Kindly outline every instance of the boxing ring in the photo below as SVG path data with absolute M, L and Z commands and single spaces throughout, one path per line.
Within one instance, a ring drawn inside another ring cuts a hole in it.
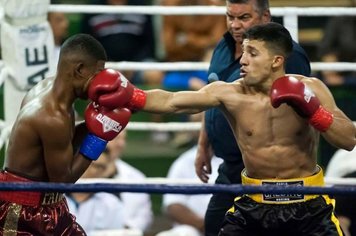
M 0 183 L 0 191 L 35 191 L 84 192 L 96 192 L 100 191 L 111 192 L 163 193 L 204 194 L 220 192 L 239 194 L 248 193 L 268 193 L 281 194 L 285 193 L 302 194 L 307 194 L 356 195 L 356 179 L 350 178 L 346 179 L 338 178 L 326 178 L 327 187 L 302 187 L 280 186 L 252 186 L 232 185 L 202 184 L 194 180 L 168 180 L 164 178 L 147 178 L 146 183 L 124 182 L 105 179 L 95 179 L 79 180 L 76 184 L 53 183 L 33 183 L 29 184 L 19 183 Z M 187 15 L 191 14 L 202 15 L 206 14 L 217 15 L 225 14 L 225 7 L 221 6 L 191 6 L 187 7 L 183 6 L 176 7 L 154 6 L 122 6 L 80 5 L 64 5 L 49 5 L 49 11 L 53 12 L 76 13 L 123 13 L 173 15 Z M 349 8 L 339 7 L 333 8 L 311 7 L 307 8 L 287 7 L 282 7 L 278 8 L 271 8 L 271 12 L 273 16 L 282 16 L 284 24 L 290 31 L 294 39 L 298 42 L 298 16 L 337 16 L 341 15 L 356 16 L 356 8 Z M 123 71 L 126 70 L 160 70 L 164 71 L 175 70 L 208 70 L 209 63 L 202 62 L 177 62 L 173 63 L 151 62 L 107 62 L 106 67 Z M 140 131 L 189 131 L 199 130 L 201 125 L 199 122 L 177 122 L 161 123 L 139 122 L 130 122 L 126 129 Z M 313 71 L 328 70 L 332 67 L 334 71 L 356 71 L 356 63 L 341 62 L 337 63 L 332 63 L 312 62 L 311 67 Z M 5 120 L 0 122 L 0 148 L 4 147 L 11 131 L 11 122 Z
M 162 182 L 161 184 L 155 183 L 154 178 L 148 178 L 148 180 L 144 183 L 121 183 L 117 180 L 108 181 L 107 179 L 83 179 L 74 184 L 58 183 L 34 182 L 29 183 L 4 182 L 0 183 L 0 191 L 49 191 L 66 193 L 75 192 L 103 192 L 114 193 L 125 192 L 142 193 L 163 194 L 167 193 L 174 194 L 200 194 L 223 193 L 227 193 L 239 195 L 248 194 L 307 194 L 317 194 L 340 195 L 350 195 L 354 196 L 356 193 L 355 179 L 350 178 L 348 181 L 339 181 L 340 186 L 313 187 L 291 186 L 245 186 L 238 184 L 225 185 L 223 184 L 204 184 L 182 183 L 178 184 L 168 183 L 173 181 L 165 181 L 159 178 L 157 182 Z

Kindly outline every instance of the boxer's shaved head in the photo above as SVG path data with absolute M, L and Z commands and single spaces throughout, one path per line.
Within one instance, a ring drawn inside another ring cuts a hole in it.
M 101 44 L 93 37 L 87 34 L 76 34 L 65 41 L 61 48 L 60 57 L 64 56 L 65 55 L 75 55 L 88 58 L 93 60 L 96 61 L 100 60 L 105 61 L 107 60 L 107 56 L 105 50 Z

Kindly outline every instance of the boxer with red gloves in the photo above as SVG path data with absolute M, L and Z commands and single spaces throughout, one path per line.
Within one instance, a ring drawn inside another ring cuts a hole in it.
M 132 111 L 137 111 L 143 108 L 145 104 L 146 99 L 146 95 L 144 91 L 138 88 L 133 85 L 120 73 L 112 69 L 104 69 L 94 77 L 90 84 L 88 92 L 88 98 L 96 102 L 100 105 L 112 109 L 124 107 L 129 109 Z
M 329 143 L 346 150 L 352 150 L 356 143 L 356 128 L 352 122 L 337 106 L 328 88 L 320 80 L 299 75 L 285 76 L 285 63 L 293 47 L 292 37 L 286 28 L 276 22 L 254 26 L 247 30 L 243 36 L 240 78 L 230 82 L 218 81 L 209 84 L 197 91 L 182 91 L 172 92 L 159 89 L 148 90 L 143 93 L 146 101 L 142 109 L 146 112 L 166 114 L 197 113 L 212 108 L 219 108 L 228 121 L 236 142 L 241 151 L 244 168 L 241 174 L 242 184 L 246 186 L 304 186 L 324 186 L 322 167 L 317 165 L 318 140 L 321 134 Z M 333 202 L 327 195 L 313 194 L 246 193 L 239 196 L 231 203 L 231 207 L 225 214 L 225 219 L 221 226 L 218 236 L 247 235 L 282 235 L 343 235 L 333 211 Z M 121 79 L 118 83 L 116 77 L 106 69 L 95 78 L 90 86 L 91 97 L 101 105 L 108 104 L 107 106 L 132 104 L 135 91 L 131 86 Z M 239 175 L 235 167 L 230 169 L 231 165 L 224 162 L 221 166 L 233 175 Z M 318 132 L 302 118 L 297 115 L 294 111 L 307 118 L 316 129 L 327 132 Z M 232 154 L 229 162 L 240 161 Z M 223 143 L 228 137 L 221 135 L 220 139 Z M 283 105 L 277 109 L 283 103 L 289 104 L 292 108 Z M 219 123 L 213 129 L 220 129 Z M 204 161 L 211 161 L 208 155 Z M 230 200 L 229 196 L 220 198 Z M 211 150 L 208 145 L 205 149 Z
M 292 76 L 284 76 L 277 79 L 273 82 L 270 95 L 272 106 L 275 108 L 279 107 L 283 102 L 289 105 L 301 116 L 308 119 L 310 124 L 319 131 L 324 132 L 329 128 L 333 121 L 333 114 L 325 109 L 320 103 L 319 99 L 318 99 L 310 88 L 302 82 L 296 78 Z
M 131 111 L 126 108 L 118 108 L 113 110 L 94 104 L 92 101 L 87 107 L 85 111 L 85 120 L 89 133 L 84 139 L 80 148 L 80 153 L 91 160 L 97 160 L 100 155 L 104 150 L 107 143 L 118 135 L 126 126 L 131 116 Z

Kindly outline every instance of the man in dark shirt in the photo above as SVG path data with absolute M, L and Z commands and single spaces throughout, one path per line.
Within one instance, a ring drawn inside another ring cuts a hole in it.
M 82 32 L 90 34 L 100 41 L 107 52 L 109 62 L 110 61 L 141 61 L 154 58 L 154 38 L 152 21 L 151 16 L 139 14 L 86 14 L 84 17 L 81 27 Z M 115 1 L 111 0 L 92 0 L 93 3 L 104 4 L 116 6 L 123 5 L 130 5 L 132 1 L 128 0 Z
M 81 32 L 89 34 L 95 37 L 103 46 L 107 53 L 108 61 L 113 61 L 117 62 L 122 61 L 156 61 L 153 21 L 152 16 L 141 14 L 114 14 L 85 14 L 81 24 Z M 99 4 L 116 6 L 135 5 L 138 1 L 130 0 L 91 0 L 91 4 Z M 145 83 L 145 78 L 144 73 L 139 71 L 131 71 L 125 70 L 123 73 L 130 81 L 136 84 Z M 149 4 L 149 1 L 141 1 L 141 4 Z
M 243 32 L 247 29 L 255 25 L 269 22 L 271 19 L 268 0 L 227 0 L 226 10 L 227 26 L 228 30 L 223 37 L 214 50 L 209 69 L 208 76 L 209 82 L 213 82 L 219 80 L 229 82 L 236 80 L 240 75 L 240 58 L 242 54 L 242 49 L 241 45 Z M 220 165 L 218 177 L 215 183 L 222 184 L 237 184 L 241 183 L 241 178 L 240 173 L 244 167 L 240 150 L 237 145 L 232 131 L 222 112 L 216 108 L 206 111 L 198 143 L 198 149 L 195 166 L 197 174 L 203 182 L 207 182 L 209 173 L 211 170 L 211 158 L 213 153 L 225 161 Z M 235 194 L 215 193 L 211 199 L 205 217 L 205 235 L 208 236 L 218 234 L 226 212 L 232 206 Z M 293 74 L 295 73 L 309 76 L 311 72 L 309 60 L 304 50 L 295 42 L 293 42 L 293 51 L 287 62 L 286 69 L 286 73 Z

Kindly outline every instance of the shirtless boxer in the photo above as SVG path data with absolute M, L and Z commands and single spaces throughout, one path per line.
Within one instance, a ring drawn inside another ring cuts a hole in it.
M 332 144 L 339 148 L 352 150 L 356 143 L 356 129 L 351 120 L 337 107 L 329 90 L 320 80 L 299 75 L 285 75 L 285 61 L 292 48 L 292 39 L 288 31 L 281 24 L 269 23 L 263 25 L 255 26 L 245 32 L 243 43 L 243 54 L 241 60 L 241 78 L 231 83 L 219 81 L 210 84 L 197 91 L 170 92 L 157 89 L 141 91 L 122 80 L 123 87 L 99 97 L 94 87 L 89 87 L 89 95 L 98 101 L 101 105 L 109 107 L 121 106 L 157 113 L 191 113 L 200 112 L 212 107 L 219 107 L 228 119 L 243 155 L 245 167 L 242 173 L 243 185 L 289 185 L 324 186 L 322 169 L 317 164 L 317 148 L 320 134 Z M 343 235 L 333 212 L 334 201 L 323 195 L 277 195 L 247 194 L 236 198 L 233 207 L 227 212 L 224 224 L 219 235 Z M 98 77 L 106 77 L 111 71 L 103 71 Z M 94 79 L 92 85 L 98 84 Z
M 226 0 L 226 25 L 227 31 L 216 46 L 210 61 L 208 75 L 210 82 L 217 80 L 232 82 L 240 75 L 241 64 L 239 63 L 242 55 L 242 40 L 243 32 L 249 28 L 255 25 L 266 23 L 271 21 L 270 5 L 269 0 Z M 211 173 L 211 159 L 214 153 L 219 158 L 224 160 L 218 170 L 218 176 L 215 183 L 220 184 L 242 184 L 241 175 L 235 175 L 244 169 L 242 154 L 238 146 L 229 123 L 223 113 L 219 108 L 212 108 L 205 111 L 198 141 L 198 149 L 195 162 L 195 167 L 197 175 L 203 182 L 207 182 Z M 227 210 L 231 207 L 230 203 L 234 201 L 235 195 L 231 193 L 213 193 L 208 205 L 204 220 L 205 232 L 205 236 L 217 236 L 221 227 Z M 297 42 L 293 42 L 293 50 L 286 60 L 285 73 L 290 74 L 298 74 L 306 76 L 310 76 L 311 72 L 309 59 L 303 48 Z
M 41 81 L 27 93 L 23 100 L 20 111 L 13 127 L 9 141 L 4 167 L 0 174 L 0 182 L 23 182 L 30 183 L 34 181 L 74 183 L 85 171 L 93 160 L 97 159 L 109 140 L 113 139 L 126 125 L 132 112 L 125 108 L 113 110 L 95 106 L 91 102 L 85 112 L 85 122 L 75 126 L 75 121 L 73 105 L 76 99 L 87 99 L 87 90 L 92 79 L 99 71 L 104 69 L 107 54 L 99 42 L 89 35 L 79 34 L 68 39 L 62 46 L 56 76 Z M 44 236 L 63 235 L 86 235 L 82 228 L 75 222 L 75 217 L 68 212 L 67 204 L 61 193 L 49 192 L 45 193 L 35 192 L 2 192 L 0 194 L 0 235 L 39 235 Z M 106 130 L 102 129 L 105 123 Z M 99 117 L 103 118 L 99 122 Z

